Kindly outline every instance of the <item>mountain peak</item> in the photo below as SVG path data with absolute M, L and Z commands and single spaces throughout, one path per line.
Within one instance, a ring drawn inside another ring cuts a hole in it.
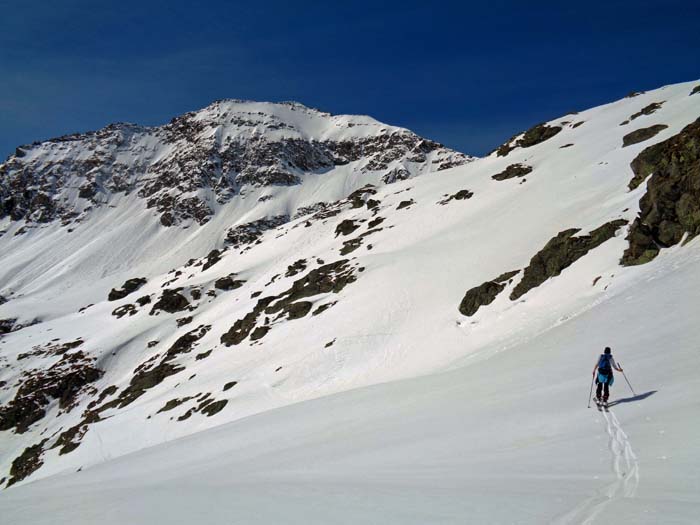
M 265 102 L 225 99 L 217 101 L 202 109 L 176 117 L 163 126 L 145 127 L 127 123 L 113 123 L 98 131 L 69 135 L 19 148 L 0 168 L 0 216 L 25 223 L 22 232 L 39 224 L 59 221 L 65 226 L 81 222 L 116 199 L 132 195 L 143 200 L 141 207 L 157 214 L 163 226 L 204 224 L 225 204 L 239 201 L 243 195 L 266 188 L 278 188 L 277 193 L 286 193 L 279 206 L 290 216 L 300 208 L 341 198 L 365 184 L 386 184 L 470 162 L 471 158 L 404 129 L 383 124 L 369 117 L 325 113 L 296 102 Z M 301 188 L 320 185 L 326 188 L 314 202 Z M 301 190 L 281 192 L 280 188 L 297 188 Z M 257 219 L 270 212 L 260 209 Z

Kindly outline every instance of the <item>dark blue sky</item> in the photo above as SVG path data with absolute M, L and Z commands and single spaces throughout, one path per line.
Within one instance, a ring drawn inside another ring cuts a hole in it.
M 283 1 L 231 2 L 130 1 L 0 1 L 0 157 L 4 158 L 18 145 L 70 132 L 96 129 L 116 120 L 159 125 L 176 115 L 205 106 L 215 99 L 295 100 L 334 113 L 364 113 L 391 124 L 403 126 L 465 152 L 482 155 L 514 133 L 540 121 L 622 97 L 629 92 L 700 78 L 700 5 L 698 1 L 511 2 L 492 0 L 485 2 L 293 2 Z

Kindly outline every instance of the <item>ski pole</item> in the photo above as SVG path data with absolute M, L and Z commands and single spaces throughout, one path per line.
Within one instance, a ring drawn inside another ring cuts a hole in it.
M 632 392 L 635 397 L 636 395 L 636 394 L 633 389 L 623 369 L 623 376 L 625 379 Z M 622 369 L 621 363 L 620 366 Z
M 589 396 L 588 404 L 588 408 L 590 408 L 590 404 L 592 395 L 593 386 L 595 379 L 595 374 L 592 379 Z

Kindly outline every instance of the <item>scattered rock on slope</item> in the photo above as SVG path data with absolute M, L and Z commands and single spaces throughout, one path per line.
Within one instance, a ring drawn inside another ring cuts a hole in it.
M 76 397 L 83 387 L 98 380 L 105 372 L 93 366 L 94 358 L 88 358 L 81 350 L 73 352 L 65 352 L 60 360 L 46 370 L 36 369 L 23 373 L 22 381 L 14 397 L 7 405 L 0 407 L 0 430 L 8 430 L 14 428 L 17 433 L 25 433 L 31 425 L 44 417 L 46 413 L 45 408 L 53 400 L 58 400 L 59 408 L 70 410 L 73 406 Z
M 10 478 L 7 484 L 8 487 L 26 478 L 43 465 L 42 455 L 44 451 L 43 447 L 48 439 L 41 440 L 41 442 L 26 448 L 21 455 L 14 459 L 10 471 Z
M 237 280 L 233 278 L 237 275 L 233 273 L 227 276 L 217 279 L 214 284 L 215 288 L 225 291 L 230 291 L 239 288 L 243 286 L 246 280 Z
M 186 297 L 179 293 L 183 288 L 178 288 L 176 289 L 167 289 L 163 290 L 162 294 L 158 301 L 153 306 L 149 315 L 154 315 L 160 310 L 170 313 L 174 313 L 185 310 L 189 306 L 189 302 Z
M 336 227 L 335 232 L 336 237 L 339 235 L 348 235 L 356 230 L 361 225 L 354 220 L 350 219 L 345 219 L 339 223 Z
M 445 198 L 439 201 L 438 200 L 438 204 L 443 205 L 447 204 L 453 200 L 467 200 L 473 197 L 474 193 L 466 189 L 464 189 L 459 191 L 452 195 L 445 194 Z M 370 227 L 372 227 L 371 224 L 370 222 Z
M 382 230 L 382 228 L 376 228 L 367 231 L 354 238 L 344 241 L 342 247 L 339 251 L 340 255 L 344 256 L 358 249 L 363 244 L 365 237 L 369 236 Z M 371 249 L 371 245 L 368 245 L 368 249 Z
M 347 259 L 341 259 L 312 270 L 302 277 L 296 280 L 289 289 L 276 296 L 269 296 L 259 299 L 253 310 L 242 318 L 236 321 L 232 327 L 221 336 L 221 342 L 227 346 L 238 345 L 250 335 L 252 340 L 257 340 L 263 337 L 269 330 L 270 326 L 257 326 L 258 317 L 264 312 L 267 316 L 277 314 L 277 320 L 285 316 L 288 320 L 301 318 L 308 314 L 312 306 L 312 302 L 300 300 L 324 293 L 339 293 L 343 288 L 357 279 L 354 270 Z
M 527 148 L 541 143 L 551 138 L 559 133 L 563 128 L 559 126 L 549 126 L 544 123 L 535 126 L 526 131 L 513 145 L 514 138 L 511 139 L 497 149 L 496 152 L 498 156 L 505 156 L 517 147 Z
M 290 219 L 289 215 L 284 214 L 265 218 L 242 224 L 228 230 L 226 237 L 226 242 L 230 244 L 235 248 L 254 243 L 267 231 L 287 223 Z
M 127 406 L 141 396 L 148 390 L 156 386 L 168 377 L 184 370 L 184 366 L 174 365 L 163 360 L 153 368 L 149 369 L 143 369 L 135 373 L 131 380 L 129 385 L 121 392 L 118 398 L 103 405 L 95 410 L 99 411 L 118 406 L 120 408 Z
M 525 148 L 539 144 L 551 138 L 559 133 L 562 128 L 558 126 L 549 126 L 545 124 L 540 124 L 526 131 L 522 138 L 517 142 L 518 146 Z
M 677 135 L 645 149 L 632 161 L 631 166 L 634 176 L 629 185 L 630 189 L 635 189 L 651 174 L 647 186 L 647 191 L 641 199 L 639 216 L 632 223 L 628 236 L 629 246 L 624 253 L 621 261 L 622 265 L 633 265 L 646 263 L 655 258 L 661 248 L 672 246 L 680 242 L 685 234 L 691 239 L 700 233 L 700 118 L 693 123 L 687 126 Z
M 202 271 L 205 271 L 220 261 L 222 253 L 219 249 L 213 249 L 207 256 L 202 266 Z
M 180 354 L 191 352 L 196 342 L 205 336 L 211 328 L 211 325 L 201 325 L 196 328 L 179 337 L 167 351 L 162 361 L 164 363 L 173 359 Z
M 178 421 L 184 421 L 196 413 L 200 412 L 210 417 L 221 411 L 227 404 L 229 400 L 216 400 L 209 397 L 210 393 L 204 396 L 206 397 L 201 398 L 198 406 L 191 408 L 178 418 Z
M 176 408 L 182 404 L 194 398 L 196 396 L 188 396 L 181 398 L 175 398 L 167 401 L 165 405 L 159 409 L 156 413 L 160 413 L 172 410 Z
M 287 267 L 287 272 L 285 273 L 285 277 L 290 277 L 302 272 L 307 268 L 307 263 L 306 259 L 299 259 L 292 264 Z
M 376 202 L 369 197 L 374 195 L 378 192 L 372 184 L 368 184 L 350 194 L 345 200 L 350 203 L 352 208 L 359 208 L 367 205 L 368 209 L 374 207 L 372 203 Z
M 628 120 L 626 120 L 620 125 L 625 125 L 641 116 L 646 115 L 650 115 L 657 111 L 657 110 L 661 108 L 665 101 L 660 102 L 654 102 L 643 108 L 638 112 L 631 115 Z
M 15 326 L 18 318 L 6 318 L 4 319 L 0 319 L 0 335 L 7 334 L 15 330 Z
M 517 177 L 522 177 L 532 172 L 533 168 L 528 165 L 517 163 L 519 164 L 512 164 L 508 166 L 501 172 L 490 177 L 494 180 L 501 181 Z
M 129 303 L 116 308 L 112 311 L 112 315 L 116 316 L 119 319 L 128 314 L 130 316 L 134 315 L 139 311 L 133 303 Z

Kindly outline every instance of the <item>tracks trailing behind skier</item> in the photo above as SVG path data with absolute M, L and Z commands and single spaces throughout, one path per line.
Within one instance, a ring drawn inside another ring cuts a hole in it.
M 555 519 L 552 523 L 559 525 L 582 524 L 586 525 L 594 523 L 596 519 L 608 505 L 622 498 L 634 498 L 639 482 L 639 467 L 636 455 L 631 446 L 627 435 L 622 428 L 616 415 L 607 408 L 598 407 L 604 417 L 608 439 L 608 448 L 612 457 L 611 467 L 615 476 L 615 480 L 601 488 L 566 514 Z

